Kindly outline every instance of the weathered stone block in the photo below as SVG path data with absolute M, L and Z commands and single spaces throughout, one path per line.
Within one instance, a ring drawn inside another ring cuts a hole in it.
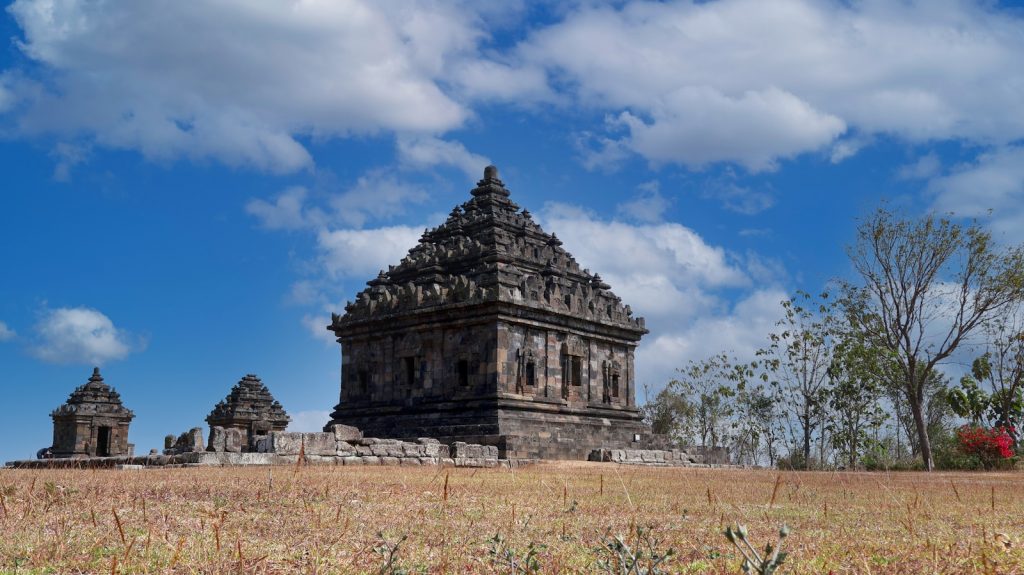
M 242 430 L 237 428 L 228 428 L 224 430 L 224 452 L 238 453 L 243 451 L 244 435 Z
M 381 465 L 381 458 L 376 456 L 368 455 L 361 458 L 365 465 Z
M 221 452 L 225 451 L 225 431 L 223 427 L 215 426 L 210 428 L 209 442 L 207 448 L 208 451 L 215 452 Z
M 360 445 L 355 445 L 355 451 L 357 455 L 362 456 L 367 456 L 372 455 L 372 449 L 370 446 Z
M 205 451 L 203 432 L 201 428 L 197 427 L 190 429 L 187 433 L 187 447 L 193 452 L 200 452 Z
M 414 457 L 405 457 L 400 459 L 400 465 L 405 466 L 421 466 L 422 464 L 419 459 L 420 458 Z
M 340 460 L 341 464 L 347 466 L 360 466 L 365 465 L 364 459 L 360 457 L 354 456 L 350 456 L 346 457 L 342 457 Z
M 334 435 L 336 441 L 341 442 L 346 442 L 363 438 L 362 431 L 355 427 L 341 424 L 336 424 L 330 427 L 330 428 Z
M 425 450 L 423 445 L 419 444 L 410 443 L 406 443 L 402 445 L 403 456 L 408 457 L 417 457 L 425 455 Z
M 381 457 L 381 465 L 390 466 L 395 466 L 399 465 L 400 461 L 399 457 Z
M 297 455 L 301 452 L 307 455 L 336 455 L 336 442 L 332 433 L 272 432 L 269 436 L 271 444 L 271 451 L 283 455 Z

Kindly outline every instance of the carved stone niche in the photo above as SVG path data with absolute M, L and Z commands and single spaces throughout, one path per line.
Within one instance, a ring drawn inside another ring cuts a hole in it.
M 516 393 L 521 395 L 534 394 L 536 390 L 538 381 L 537 372 L 538 363 L 533 349 L 518 349 L 517 351 Z
M 611 404 L 617 402 L 621 394 L 622 369 L 620 363 L 616 360 L 610 361 L 606 360 L 602 362 L 602 402 L 606 404 Z

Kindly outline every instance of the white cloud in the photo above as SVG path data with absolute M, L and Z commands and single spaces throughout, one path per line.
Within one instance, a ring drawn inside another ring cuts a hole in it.
M 735 98 L 708 87 L 684 87 L 663 96 L 660 102 L 650 108 L 651 120 L 647 121 L 628 112 L 623 112 L 619 119 L 629 128 L 630 135 L 624 144 L 655 163 L 672 162 L 699 169 L 710 163 L 726 161 L 743 165 L 752 171 L 774 170 L 777 159 L 790 157 L 826 146 L 846 130 L 845 123 L 839 118 L 815 109 L 811 105 L 790 93 L 773 87 L 756 91 L 750 90 Z
M 399 161 L 404 165 L 415 168 L 427 168 L 440 165 L 449 165 L 458 168 L 472 181 L 478 179 L 486 166 L 490 164 L 490 160 L 485 157 L 469 152 L 462 143 L 454 141 L 448 141 L 429 136 L 399 136 L 397 143 L 398 147 Z
M 309 410 L 290 414 L 291 420 L 287 428 L 288 432 L 321 432 L 330 419 L 330 411 Z
M 721 248 L 710 245 L 694 231 L 674 222 L 636 225 L 604 220 L 585 210 L 562 204 L 547 204 L 541 214 L 545 229 L 555 230 L 564 243 L 563 248 L 609 283 L 613 292 L 633 308 L 636 315 L 645 317 L 651 333 L 644 337 L 637 351 L 637 383 L 649 385 L 651 393 L 657 393 L 689 359 L 701 359 L 724 350 L 752 360 L 756 350 L 766 344 L 766 339 L 781 315 L 780 302 L 788 297 L 777 285 L 786 276 L 781 264 L 753 253 L 741 258 L 729 255 Z
M 53 174 L 53 178 L 57 181 L 62 182 L 69 182 L 71 179 L 71 170 L 76 166 L 84 162 L 88 159 L 90 152 L 89 146 L 84 146 L 62 142 L 57 144 L 51 154 L 57 161 Z
M 932 152 L 918 158 L 915 162 L 901 167 L 897 173 L 897 178 L 901 180 L 925 180 L 937 176 L 941 172 L 942 166 L 941 162 L 937 154 Z
M 722 352 L 734 354 L 742 360 L 754 360 L 756 350 L 766 345 L 768 336 L 774 329 L 782 314 L 780 302 L 789 297 L 785 292 L 777 288 L 756 289 L 731 308 L 700 316 L 680 325 L 676 330 L 666 330 L 648 335 L 639 347 L 637 353 L 637 378 L 639 383 L 651 385 L 652 393 L 656 393 L 672 378 L 675 370 L 684 367 L 689 360 L 697 361 Z
M 991 213 L 991 227 L 997 235 L 1014 242 L 1024 241 L 1024 146 L 1012 146 L 994 150 L 980 155 L 975 162 L 957 167 L 949 174 L 933 178 L 928 185 L 928 189 L 934 196 L 934 209 L 943 212 L 952 212 L 964 217 L 984 217 Z
M 48 89 L 22 87 L 26 108 L 17 121 L 23 134 L 85 135 L 102 146 L 138 150 L 151 159 L 214 158 L 226 164 L 282 172 L 310 167 L 314 161 L 297 136 L 334 137 L 380 132 L 441 132 L 460 126 L 471 112 L 439 87 L 449 65 L 475 56 L 476 43 L 485 36 L 471 6 L 426 1 L 394 4 L 367 1 L 286 3 L 263 5 L 237 1 L 154 4 L 53 2 L 42 0 L 17 0 L 7 9 L 23 30 L 25 41 L 17 43 L 25 55 L 39 65 Z
M 373 229 L 359 230 L 355 229 L 321 230 L 317 236 L 317 246 L 320 264 L 328 277 L 334 279 L 343 278 L 368 279 L 376 276 L 378 271 L 396 263 L 406 255 L 409 249 L 417 243 L 423 230 L 407 226 L 393 226 Z
M 308 190 L 300 186 L 288 188 L 271 201 L 255 198 L 248 201 L 245 207 L 246 212 L 255 217 L 263 228 L 273 230 L 321 230 L 336 225 L 361 227 L 371 220 L 386 220 L 406 213 L 411 206 L 423 203 L 428 199 L 427 193 L 419 186 L 400 179 L 385 169 L 375 169 L 364 174 L 345 192 L 333 194 L 321 194 L 316 203 Z
M 746 358 L 762 345 L 781 313 L 779 303 L 787 294 L 777 286 L 786 272 L 779 263 L 750 254 L 743 258 L 732 256 L 719 247 L 709 245 L 695 232 L 677 223 L 633 224 L 603 220 L 586 210 L 564 204 L 548 203 L 539 215 L 546 230 L 554 230 L 581 265 L 596 271 L 637 315 L 645 317 L 651 333 L 642 340 L 637 356 L 638 382 L 649 385 L 654 394 L 690 359 L 699 359 L 720 351 L 732 351 Z M 729 302 L 738 297 L 738 304 Z
M 323 342 L 327 346 L 333 349 L 337 345 L 336 336 L 326 328 L 331 322 L 331 312 L 326 312 L 322 314 L 307 314 L 303 316 L 302 323 L 307 329 L 312 337 Z M 338 313 L 342 310 L 340 307 L 332 313 Z
M 618 213 L 631 220 L 644 223 L 656 223 L 662 221 L 664 213 L 671 205 L 671 200 L 661 195 L 659 182 L 655 180 L 642 184 L 639 188 L 639 193 L 632 199 L 617 206 Z
M 97 310 L 85 307 L 45 309 L 36 327 L 36 343 L 31 349 L 32 353 L 41 360 L 54 363 L 85 363 L 100 365 L 126 357 L 132 352 L 141 350 L 144 346 L 142 340 L 114 326 L 113 322 L 105 315 Z
M 334 220 L 348 226 L 362 227 L 369 219 L 385 220 L 406 213 L 411 205 L 420 204 L 426 201 L 429 197 L 425 190 L 416 185 L 400 179 L 388 170 L 372 170 L 358 179 L 354 186 L 342 194 L 332 197 L 330 201 L 332 216 Z
M 258 219 L 263 228 L 274 230 L 293 230 L 300 229 L 321 224 L 325 216 L 321 211 L 315 208 L 307 208 L 305 204 L 309 192 L 305 187 L 296 186 L 287 189 L 283 192 L 271 203 L 261 199 L 251 199 L 245 206 L 246 212 Z
M 761 212 L 773 206 L 775 202 L 774 196 L 768 192 L 756 190 L 736 184 L 735 176 L 730 170 L 725 176 L 708 182 L 701 191 L 701 197 L 718 200 L 723 208 L 738 213 L 746 215 L 753 215 Z
M 851 128 L 866 139 L 880 133 L 916 142 L 962 138 L 973 142 L 1003 144 L 1024 138 L 1024 110 L 1019 105 L 1019 87 L 1024 81 L 1024 68 L 1018 64 L 1024 49 L 1024 19 L 1012 11 L 998 9 L 994 3 L 945 1 L 931 2 L 817 2 L 810 0 L 721 0 L 714 2 L 670 2 L 582 3 L 561 21 L 533 33 L 519 46 L 518 55 L 525 66 L 542 66 L 583 105 L 596 110 L 615 111 L 630 130 L 624 137 L 610 136 L 599 149 L 616 150 L 616 141 L 653 161 L 677 163 L 693 167 L 721 161 L 735 162 L 754 170 L 771 169 L 779 159 L 811 151 L 832 149 L 832 157 L 838 161 L 856 151 L 850 140 L 835 141 Z
M 13 329 L 9 328 L 5 322 L 0 321 L 0 342 L 10 341 L 15 338 L 17 334 Z
M 854 137 L 839 140 L 835 142 L 829 155 L 830 163 L 837 164 L 857 154 L 863 148 L 869 145 L 872 141 L 868 138 Z

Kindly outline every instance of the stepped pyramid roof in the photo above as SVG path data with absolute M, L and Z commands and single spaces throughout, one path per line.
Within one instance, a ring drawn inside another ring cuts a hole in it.
M 97 366 L 88 382 L 76 388 L 70 395 L 66 403 L 51 412 L 51 417 L 55 419 L 82 416 L 98 416 L 120 418 L 130 420 L 134 418 L 134 413 L 130 410 L 123 406 L 120 396 L 117 391 L 105 383 Z
M 268 389 L 256 375 L 247 373 L 232 389 L 228 396 L 217 404 L 205 420 L 211 426 L 231 426 L 235 424 L 246 424 L 253 421 L 267 421 L 276 429 L 285 429 L 290 419 L 279 402 L 273 398 Z
M 497 167 L 488 166 L 468 201 L 454 208 L 444 223 L 433 229 L 426 229 L 419 241 L 398 264 L 381 271 L 345 308 L 345 315 L 333 314 L 330 329 L 340 335 L 348 328 L 383 319 L 414 313 L 494 303 L 505 303 L 583 320 L 632 332 L 638 337 L 646 332 L 643 318 L 633 317 L 632 312 L 599 276 L 581 268 L 556 235 L 547 233 L 535 222 L 530 213 L 510 200 L 510 193 L 498 176 Z

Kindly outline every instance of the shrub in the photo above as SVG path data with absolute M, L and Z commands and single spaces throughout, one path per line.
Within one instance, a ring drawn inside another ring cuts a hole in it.
M 987 428 L 964 425 L 957 430 L 957 440 L 961 451 L 966 455 L 977 457 L 985 468 L 990 468 L 1002 461 L 1010 459 L 1014 456 L 1012 430 L 1004 427 Z

